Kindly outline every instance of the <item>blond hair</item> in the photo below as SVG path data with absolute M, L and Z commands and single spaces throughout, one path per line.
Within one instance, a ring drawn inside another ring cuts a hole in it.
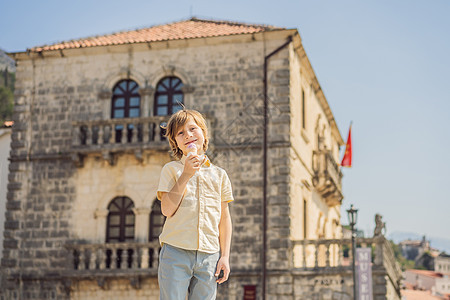
M 206 152 L 208 145 L 208 131 L 205 119 L 202 114 L 195 110 L 183 109 L 173 114 L 170 118 L 165 129 L 166 129 L 165 135 L 168 139 L 170 144 L 173 156 L 179 159 L 183 156 L 183 152 L 178 146 L 175 138 L 179 128 L 183 126 L 191 119 L 200 127 L 203 132 L 204 138 L 203 151 Z

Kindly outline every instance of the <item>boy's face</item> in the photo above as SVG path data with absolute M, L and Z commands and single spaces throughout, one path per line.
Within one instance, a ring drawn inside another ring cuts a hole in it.
M 179 127 L 176 133 L 175 138 L 177 145 L 182 151 L 185 156 L 188 152 L 188 144 L 194 143 L 197 147 L 197 152 L 200 156 L 204 153 L 203 149 L 204 139 L 204 135 L 202 130 L 195 122 L 192 118 L 189 118 L 187 122 L 182 126 Z

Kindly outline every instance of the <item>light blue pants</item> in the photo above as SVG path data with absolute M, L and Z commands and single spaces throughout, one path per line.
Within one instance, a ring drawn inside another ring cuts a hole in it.
M 216 294 L 217 286 L 215 274 L 217 264 L 220 255 L 219 252 L 213 254 L 192 250 L 185 250 L 166 244 L 164 244 L 161 250 L 159 258 L 158 277 L 160 292 L 160 300 L 185 300 L 187 294 L 189 300 L 211 300 L 216 298 Z

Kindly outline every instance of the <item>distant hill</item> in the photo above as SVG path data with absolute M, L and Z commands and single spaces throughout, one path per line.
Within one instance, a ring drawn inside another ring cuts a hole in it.
M 5 50 L 4 52 L 1 48 L 0 50 L 0 70 L 5 70 L 3 69 L 8 68 L 8 71 L 14 73 L 15 71 L 15 64 L 14 60 L 7 56 Z
M 411 232 L 397 232 L 399 231 L 389 234 L 388 239 L 392 240 L 397 244 L 402 241 L 407 240 L 421 240 L 423 236 L 419 234 Z M 441 251 L 445 251 L 448 255 L 450 252 L 450 239 L 435 237 L 430 236 L 426 236 L 426 239 L 430 241 L 430 243 L 431 247 L 435 248 Z

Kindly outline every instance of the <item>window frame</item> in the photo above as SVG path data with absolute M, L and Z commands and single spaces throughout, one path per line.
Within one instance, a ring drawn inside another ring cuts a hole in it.
M 164 225 L 166 218 L 164 215 L 162 215 L 161 208 L 161 202 L 157 199 L 155 199 L 152 205 L 150 214 L 149 219 L 149 233 L 148 238 L 149 242 L 151 242 L 158 239 Z M 161 215 L 163 220 L 162 224 L 155 224 L 155 220 L 160 218 L 161 217 Z M 160 228 L 159 232 L 155 236 L 154 233 L 155 229 L 158 229 L 156 228 Z
M 130 111 L 133 109 L 138 109 L 138 115 L 132 118 L 139 118 L 141 115 L 141 97 L 139 93 L 139 84 L 135 81 L 131 79 L 123 79 L 116 83 L 112 90 L 113 93 L 111 101 L 111 119 L 130 118 Z M 123 117 L 115 117 L 115 110 L 123 110 Z M 122 98 L 124 99 L 124 106 L 116 106 L 116 101 Z M 138 97 L 139 101 L 138 105 L 131 105 L 131 99 Z M 126 85 L 126 90 L 121 86 L 125 81 Z M 131 90 L 130 87 L 131 83 L 136 84 Z M 120 90 L 123 92 L 120 94 L 116 93 L 116 90 Z
M 116 242 L 121 243 L 132 242 L 135 240 L 135 236 L 136 216 L 133 211 L 134 206 L 134 202 L 128 197 L 124 196 L 119 196 L 121 197 L 116 197 L 109 203 L 108 207 L 108 211 L 106 229 L 106 243 L 114 243 Z M 119 215 L 119 225 L 111 225 L 111 217 Z M 119 227 L 119 232 L 118 236 L 111 236 L 111 229 Z M 128 225 L 127 220 L 127 216 L 133 215 L 132 221 Z M 127 227 L 132 229 L 132 235 L 127 235 L 126 231 Z M 110 211 L 114 204 L 118 209 L 118 211 Z
M 174 105 L 174 97 L 177 95 L 181 95 L 181 99 L 180 103 L 184 105 L 184 92 L 181 90 L 184 85 L 183 81 L 178 77 L 174 76 L 165 76 L 157 83 L 156 87 L 154 99 L 154 115 L 156 116 L 171 115 L 175 112 L 173 107 L 182 107 L 176 103 Z M 167 107 L 167 114 L 160 114 L 158 108 L 162 107 Z M 167 96 L 167 103 L 160 103 L 159 99 L 163 96 Z M 177 80 L 180 82 L 173 84 L 173 80 Z M 166 80 L 170 80 L 169 81 L 167 86 Z M 160 90 L 161 86 L 164 90 Z

